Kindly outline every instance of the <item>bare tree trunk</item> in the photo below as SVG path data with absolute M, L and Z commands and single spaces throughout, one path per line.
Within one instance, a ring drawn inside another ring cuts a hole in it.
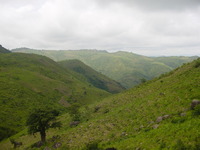
M 46 135 L 45 130 L 42 130 L 41 132 L 40 130 L 40 134 L 42 143 L 45 143 L 46 141 Z

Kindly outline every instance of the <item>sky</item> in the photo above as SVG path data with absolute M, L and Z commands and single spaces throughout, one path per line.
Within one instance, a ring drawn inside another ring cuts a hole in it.
M 22 47 L 27 47 L 37 49 L 62 50 L 92 49 L 107 50 L 112 52 L 119 51 L 127 51 L 148 56 L 164 56 L 179 55 L 191 56 L 196 55 L 200 56 L 200 0 L 0 0 L 0 44 L 8 49 L 12 49 Z

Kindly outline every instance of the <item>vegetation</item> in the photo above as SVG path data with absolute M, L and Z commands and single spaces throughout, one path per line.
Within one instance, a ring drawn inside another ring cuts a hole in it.
M 200 78 L 200 68 L 195 65 L 200 62 L 200 58 L 191 63 L 187 64 L 159 77 L 141 84 L 134 88 L 116 95 L 108 97 L 101 101 L 97 101 L 90 105 L 81 106 L 78 110 L 81 118 L 87 115 L 87 119 L 81 122 L 78 126 L 70 127 L 72 116 L 67 113 L 57 118 L 62 122 L 63 126 L 59 130 L 49 129 L 48 133 L 49 137 L 59 135 L 60 137 L 56 142 L 52 140 L 52 138 L 47 139 L 47 143 L 46 147 L 51 148 L 58 142 L 63 144 L 58 148 L 63 149 L 77 150 L 75 149 L 90 149 L 91 147 L 100 149 L 104 149 L 112 147 L 119 149 L 129 150 L 130 149 L 185 149 L 198 150 L 200 143 L 200 128 L 199 130 L 200 122 L 199 115 L 192 114 L 198 109 L 197 105 L 194 110 L 190 110 L 192 100 L 195 99 L 200 100 L 200 88 L 199 84 Z M 18 149 L 23 149 L 27 148 L 31 149 L 31 145 L 38 141 L 38 134 L 35 139 L 31 136 L 26 135 L 24 131 L 14 136 L 18 141 L 22 141 L 23 145 Z M 5 150 L 11 147 L 8 140 L 4 140 L 0 145 Z M 45 147 L 40 148 L 44 149 Z
M 59 64 L 67 69 L 69 69 L 77 73 L 78 78 L 88 82 L 94 86 L 101 89 L 105 90 L 111 93 L 118 93 L 124 90 L 124 88 L 118 83 L 117 82 L 94 70 L 90 67 L 81 62 L 82 61 L 76 60 L 67 60 L 59 62 Z
M 40 106 L 53 106 L 58 109 L 65 111 L 65 107 L 67 107 L 72 103 L 78 103 L 82 105 L 89 104 L 106 97 L 111 94 L 107 92 L 94 87 L 90 84 L 86 82 L 80 81 L 77 77 L 73 75 L 72 71 L 63 68 L 52 60 L 46 57 L 32 54 L 10 53 L 0 53 L 0 119 L 0 138 L 1 140 L 8 137 L 13 134 L 20 131 L 25 128 L 26 123 L 26 119 L 29 113 L 34 109 Z
M 90 50 L 62 51 L 58 51 L 36 50 L 24 48 L 19 48 L 12 51 L 14 52 L 33 53 L 46 56 L 56 61 L 75 59 L 81 60 L 83 62 L 87 65 L 116 81 L 126 88 L 130 88 L 141 83 L 142 78 L 148 80 L 170 71 L 180 66 L 184 63 L 190 62 L 198 57 L 147 57 L 128 52 L 122 52 L 109 53 L 105 51 Z
M 3 45 L 0 45 L 0 53 L 10 53 L 12 52 L 8 50 L 5 48 L 1 46 Z
M 50 128 L 56 128 L 61 127 L 61 122 L 57 121 L 56 122 L 56 118 L 59 114 L 59 111 L 51 109 L 45 108 L 46 109 L 42 108 L 44 109 L 37 109 L 29 115 L 27 120 L 28 132 L 30 134 L 34 134 L 38 132 L 40 133 L 42 143 L 45 143 L 46 141 L 46 130 L 48 130 Z
M 70 111 L 68 111 L 71 116 L 73 122 L 74 121 L 80 121 L 80 111 L 79 113 L 80 104 L 76 103 L 74 103 L 67 109 Z

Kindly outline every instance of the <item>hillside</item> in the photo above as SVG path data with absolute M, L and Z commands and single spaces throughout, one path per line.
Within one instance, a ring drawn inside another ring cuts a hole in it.
M 70 70 L 65 69 L 52 60 L 46 57 L 33 54 L 10 53 L 6 54 L 0 54 L 0 120 L 0 132 L 1 136 L 0 139 L 5 138 L 2 136 L 7 136 L 14 133 L 19 131 L 24 128 L 25 122 L 27 115 L 31 110 L 40 106 L 51 106 L 56 107 L 60 109 L 66 109 L 62 106 L 67 106 L 71 103 L 77 102 L 83 105 L 85 104 L 92 103 L 97 100 L 99 100 L 111 94 L 110 93 L 96 88 L 89 84 L 78 79 L 72 74 Z
M 36 50 L 24 48 L 19 48 L 12 51 L 14 52 L 33 53 L 46 56 L 56 61 L 59 61 L 69 59 L 76 59 L 80 60 L 97 71 L 113 79 L 119 83 L 126 88 L 130 88 L 141 83 L 141 80 L 144 79 L 148 80 L 170 71 L 185 63 L 190 62 L 198 57 L 149 57 L 143 56 L 128 52 L 122 52 L 108 53 L 107 51 L 89 50 L 78 50 L 74 51 L 70 50 L 66 51 L 61 50 L 59 51 Z
M 12 52 L 8 50 L 5 48 L 1 46 L 3 45 L 0 45 L 0 53 L 10 53 Z
M 94 70 L 90 67 L 86 65 L 82 62 L 78 60 L 67 60 L 59 62 L 60 65 L 67 69 L 69 69 L 77 73 L 78 78 L 88 82 L 94 86 L 101 89 L 105 90 L 111 93 L 118 93 L 124 90 L 124 88 L 118 83 L 117 82 Z
M 53 136 L 60 135 L 56 142 L 62 143 L 60 148 L 73 150 L 80 149 L 90 149 L 88 148 L 98 149 L 97 147 L 104 149 L 113 147 L 119 150 L 146 149 L 150 149 L 154 150 L 159 149 L 183 149 L 198 150 L 200 145 L 199 136 L 200 138 L 200 119 L 198 109 L 196 109 L 196 115 L 194 115 L 194 110 L 189 109 L 192 99 L 200 99 L 200 58 L 175 70 L 138 86 L 125 92 L 106 98 L 102 101 L 81 109 L 82 115 L 87 117 L 87 119 L 77 126 L 72 128 L 69 126 L 70 118 L 68 114 L 61 116 L 60 119 L 64 126 L 59 130 L 52 130 L 48 132 L 49 141 L 42 149 L 46 147 L 51 147 L 56 143 L 49 139 Z M 36 138 L 26 135 L 25 131 L 15 136 L 16 139 L 23 142 L 21 149 L 28 147 L 38 140 L 38 135 Z M 0 146 L 5 149 L 9 149 L 10 145 L 9 141 L 5 141 L 0 144 Z

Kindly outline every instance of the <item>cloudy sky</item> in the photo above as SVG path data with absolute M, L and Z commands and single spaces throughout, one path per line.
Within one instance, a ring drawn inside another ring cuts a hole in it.
M 96 49 L 113 51 L 122 50 L 131 51 L 135 53 L 151 56 L 166 55 L 200 55 L 200 0 L 0 0 L 0 44 L 7 48 L 11 49 L 19 47 L 26 47 L 38 49 L 62 49 L 66 50 L 71 49 Z

